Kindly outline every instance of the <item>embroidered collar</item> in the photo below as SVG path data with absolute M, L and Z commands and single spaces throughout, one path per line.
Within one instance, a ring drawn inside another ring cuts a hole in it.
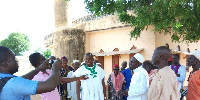
M 89 75 L 93 76 L 93 78 L 97 77 L 97 72 L 95 72 L 96 65 L 92 65 L 95 67 L 90 68 L 86 65 L 84 65 L 85 68 L 91 72 L 91 74 Z

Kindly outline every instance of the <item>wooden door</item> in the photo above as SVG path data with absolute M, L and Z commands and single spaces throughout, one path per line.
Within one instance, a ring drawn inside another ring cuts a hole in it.
M 117 55 L 113 55 L 112 58 L 112 66 L 116 64 L 119 65 L 119 56 Z
M 98 56 L 97 58 L 99 62 L 100 64 L 101 62 L 101 66 L 103 70 L 104 68 L 104 56 Z

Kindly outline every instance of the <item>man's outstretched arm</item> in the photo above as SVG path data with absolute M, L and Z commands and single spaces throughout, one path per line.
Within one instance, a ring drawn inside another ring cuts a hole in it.
M 85 80 L 89 78 L 85 78 L 86 75 L 81 75 L 83 76 L 70 78 L 66 77 L 62 77 L 61 82 L 62 83 L 69 83 L 75 81 L 81 80 Z

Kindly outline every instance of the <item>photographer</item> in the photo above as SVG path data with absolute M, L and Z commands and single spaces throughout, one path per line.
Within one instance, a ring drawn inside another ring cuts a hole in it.
M 38 68 L 45 60 L 45 58 L 39 53 L 34 53 L 30 55 L 29 58 L 30 62 L 32 65 L 33 66 L 36 68 Z M 60 98 L 57 88 L 53 88 L 55 89 L 53 91 L 41 94 L 40 94 L 42 98 L 42 100 L 60 100 Z M 51 74 L 52 74 L 52 70 L 48 69 L 43 69 L 45 70 L 41 70 L 38 74 L 34 76 L 33 80 L 42 81 L 46 81 Z M 61 78 L 60 74 L 57 76 L 60 76 L 62 84 L 63 83 L 67 83 L 79 80 L 85 80 L 85 77 L 83 76 L 79 77 L 69 78 L 63 77 Z
M 60 82 L 60 78 L 59 77 L 61 65 L 61 61 L 58 61 L 53 64 L 53 69 L 52 73 L 48 78 L 47 80 L 43 81 L 33 81 L 28 79 L 32 79 L 39 71 L 44 70 L 48 68 L 48 60 L 44 61 L 34 70 L 21 77 L 13 75 L 13 74 L 17 72 L 19 67 L 14 53 L 8 48 L 3 46 L 0 46 L 0 100 L 29 100 L 31 99 L 30 96 L 31 95 L 39 94 L 49 92 L 55 89 L 59 82 Z

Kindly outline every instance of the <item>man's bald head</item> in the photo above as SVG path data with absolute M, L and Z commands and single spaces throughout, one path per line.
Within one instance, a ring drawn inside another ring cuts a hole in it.
M 164 46 L 159 46 L 161 47 L 156 48 L 154 52 L 154 53 L 157 52 L 158 52 L 158 54 L 163 56 L 164 59 L 168 60 L 169 59 L 171 54 L 171 50 L 168 48 Z
M 159 65 L 160 63 L 164 63 L 168 62 L 168 60 L 170 57 L 171 53 L 170 49 L 164 46 L 159 46 L 161 47 L 156 48 L 154 51 L 152 58 L 152 63 L 155 65 Z

